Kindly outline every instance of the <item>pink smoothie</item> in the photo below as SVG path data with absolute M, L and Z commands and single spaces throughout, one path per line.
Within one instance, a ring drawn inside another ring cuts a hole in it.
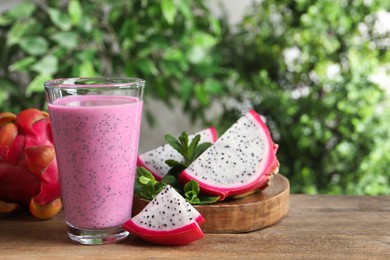
M 53 104 L 49 104 L 49 111 L 51 119 L 56 152 L 59 170 L 64 210 L 67 223 L 77 228 L 88 229 L 95 229 L 116 227 L 128 220 L 131 216 L 136 160 L 138 152 L 138 145 L 142 108 L 143 102 L 131 97 L 89 95 L 91 96 L 74 96 L 57 99 Z

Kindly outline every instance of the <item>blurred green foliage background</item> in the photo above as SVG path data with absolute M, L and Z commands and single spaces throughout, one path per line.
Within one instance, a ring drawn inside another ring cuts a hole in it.
M 0 15 L 0 111 L 17 111 L 29 107 L 44 108 L 43 82 L 52 78 L 86 76 L 134 76 L 146 79 L 148 83 L 146 98 L 163 100 L 169 106 L 180 106 L 192 120 L 219 127 L 222 131 L 232 124 L 243 112 L 252 107 L 265 117 L 275 140 L 280 146 L 278 156 L 281 162 L 281 172 L 290 179 L 293 193 L 368 194 L 390 194 L 390 87 L 378 75 L 390 75 L 390 29 L 383 28 L 382 21 L 390 5 L 387 1 L 363 0 L 348 1 L 266 0 L 254 3 L 238 26 L 233 28 L 228 25 L 227 17 L 219 19 L 209 11 L 203 0 L 191 0 L 78 1 L 47 0 L 43 1 L 26 1 Z M 208 116 L 211 107 L 222 114 L 217 118 Z M 149 122 L 153 125 L 153 113 L 145 107 Z

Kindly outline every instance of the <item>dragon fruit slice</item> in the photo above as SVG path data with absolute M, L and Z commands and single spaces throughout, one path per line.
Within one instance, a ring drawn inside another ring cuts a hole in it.
M 234 124 L 211 146 L 186 169 L 180 175 L 179 180 L 182 184 L 194 179 L 198 182 L 203 193 L 216 196 L 220 196 L 220 201 L 224 200 L 226 197 L 239 196 L 250 192 L 267 185 L 270 176 L 278 171 L 279 163 L 276 157 L 276 153 L 278 146 L 273 143 L 268 128 L 262 120 L 260 116 L 254 110 L 250 110 L 247 114 L 242 117 Z
M 165 162 L 167 159 L 171 159 L 175 160 L 179 162 L 184 162 L 184 158 L 174 149 L 168 144 L 166 144 L 159 147 L 139 155 L 137 161 L 137 166 L 145 168 L 153 174 L 156 180 L 160 181 L 168 172 L 170 168 Z M 196 135 L 200 134 L 201 138 L 201 142 L 207 142 L 214 143 L 217 139 L 218 135 L 216 129 L 213 127 L 211 127 L 189 136 L 189 141 L 191 141 Z
M 60 197 L 60 190 L 57 167 L 49 118 L 47 113 L 33 108 L 30 108 L 20 112 L 18 115 L 8 112 L 0 113 L 0 200 L 7 203 L 16 203 L 26 208 L 32 201 L 35 206 L 34 209 L 46 206 Z M 52 211 L 55 215 L 61 208 L 57 199 L 56 204 L 56 212 Z M 39 218 L 35 211 L 30 211 L 33 215 Z
M 128 231 L 132 234 L 146 241 L 162 245 L 184 245 L 190 243 L 203 237 L 204 235 L 199 225 L 205 221 L 201 214 L 182 197 L 175 189 L 168 185 L 140 212 L 140 213 L 122 225 L 124 229 Z

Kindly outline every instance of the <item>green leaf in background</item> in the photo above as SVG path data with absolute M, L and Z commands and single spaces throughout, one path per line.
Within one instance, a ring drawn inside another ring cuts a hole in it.
M 0 78 L 0 104 L 6 104 L 11 93 L 13 94 L 13 92 L 17 92 L 14 85 L 8 80 L 1 77 Z
M 223 90 L 221 82 L 215 79 L 209 78 L 208 77 L 204 83 L 204 88 L 206 92 L 211 94 L 214 95 L 220 94 L 224 91 Z
M 18 93 L 18 89 L 16 89 L 14 83 L 10 81 L 6 78 L 2 77 L 0 77 L 0 92 L 7 92 L 11 94 L 13 94 Z
M 50 75 L 40 74 L 34 78 L 26 88 L 26 96 L 30 97 L 32 93 L 35 92 L 43 92 L 44 90 L 44 83 L 52 78 Z
M 193 91 L 193 85 L 191 80 L 184 78 L 181 80 L 180 89 L 180 99 L 184 101 L 184 102 L 188 102 L 191 98 Z
M 24 36 L 27 31 L 28 33 L 29 26 L 30 25 L 24 22 L 18 22 L 14 24 L 13 24 L 11 28 L 8 33 L 7 38 L 7 45 L 10 46 L 19 42 L 20 39 Z
M 168 23 L 169 24 L 173 24 L 176 14 L 177 10 L 175 5 L 173 2 L 173 0 L 162 0 L 161 5 L 162 12 L 165 19 Z
M 19 60 L 14 63 L 9 67 L 10 71 L 24 71 L 28 70 L 31 66 L 31 65 L 35 63 L 37 59 L 35 58 L 37 57 L 29 56 L 24 58 L 23 58 Z
M 65 13 L 57 9 L 51 8 L 48 9 L 49 16 L 54 25 L 55 25 L 59 28 L 64 31 L 66 31 L 70 29 L 72 25 L 68 15 Z
M 78 35 L 76 32 L 66 31 L 64 32 L 58 32 L 54 33 L 51 35 L 51 39 L 55 41 L 58 45 L 70 50 L 71 49 L 73 49 L 77 47 L 79 43 L 78 41 L 79 39 Z
M 93 30 L 94 26 L 94 21 L 93 17 L 85 16 L 84 15 L 81 19 L 80 25 L 79 26 L 81 30 L 85 33 L 89 33 Z
M 138 67 L 137 68 L 136 62 L 132 61 L 130 61 L 126 63 L 124 70 L 127 76 L 131 77 L 135 77 L 133 76 L 137 75 L 137 71 Z
M 207 106 L 209 104 L 210 100 L 208 95 L 203 86 L 199 84 L 196 84 L 195 87 L 195 94 L 198 100 L 202 105 Z
M 72 24 L 75 25 L 79 25 L 82 19 L 83 15 L 83 11 L 81 6 L 79 0 L 71 0 L 68 5 L 68 13 Z
M 388 82 L 390 56 L 387 30 L 378 30 L 383 23 L 381 15 L 389 10 L 389 1 L 356 1 L 268 0 L 256 1 L 245 10 L 243 18 L 232 28 L 228 17 L 216 17 L 205 0 L 187 1 L 151 1 L 143 0 L 123 1 L 101 0 L 97 1 L 63 0 L 37 1 L 21 0 L 13 2 L 15 7 L 0 13 L 0 111 L 18 112 L 31 106 L 46 110 L 42 82 L 53 77 L 108 75 L 143 77 L 149 83 L 145 98 L 151 104 L 156 100 L 182 109 L 190 122 L 217 126 L 222 132 L 236 120 L 243 110 L 251 106 L 266 117 L 270 131 L 279 147 L 278 156 L 283 174 L 290 179 L 292 192 L 365 194 L 369 195 L 390 194 L 389 173 L 390 158 L 388 150 L 390 137 L 388 122 L 390 122 Z M 41 58 L 53 55 L 58 59 L 57 72 L 46 76 L 43 65 L 53 63 Z M 151 107 L 146 115 L 149 119 L 161 115 Z M 214 103 L 219 104 L 212 116 L 206 116 Z M 351 147 L 346 150 L 338 147 L 344 141 Z M 68 35 L 59 32 L 77 33 L 77 40 Z M 376 73 L 384 75 L 374 80 Z
M 179 61 L 183 59 L 183 52 L 178 49 L 168 48 L 164 50 L 164 59 L 172 61 Z
M 190 3 L 186 1 L 178 1 L 177 5 L 178 9 L 186 19 L 184 20 L 190 22 L 191 22 L 193 18 L 193 11 L 191 9 Z
M 216 45 L 218 41 L 215 37 L 210 34 L 201 32 L 196 32 L 196 33 L 187 39 L 189 47 L 187 51 L 187 56 L 190 61 L 191 62 L 195 64 L 202 62 L 206 57 L 212 47 Z
M 0 15 L 0 26 L 5 26 L 10 25 L 13 21 L 14 20 L 7 15 L 1 14 Z
M 126 40 L 130 40 L 130 43 L 126 44 L 129 46 L 127 47 L 130 47 L 132 43 L 131 39 L 136 35 L 136 31 L 137 25 L 135 21 L 130 20 L 126 20 L 122 26 L 121 27 L 118 35 L 120 38 L 121 39 Z
M 0 102 L 2 103 L 6 101 L 7 101 L 7 100 L 9 97 L 9 93 L 5 91 L 0 91 Z
M 82 77 L 86 77 L 97 76 L 97 74 L 94 68 L 93 63 L 89 60 L 84 60 L 86 61 L 82 62 L 80 66 L 78 67 L 79 71 L 77 74 Z
M 34 11 L 35 11 L 37 6 L 36 5 L 33 1 L 23 1 L 7 12 L 7 15 L 15 19 L 22 19 L 30 17 Z
M 201 62 L 205 59 L 207 52 L 208 51 L 204 48 L 200 46 L 193 46 L 188 49 L 186 54 L 188 59 L 191 63 L 196 64 Z
M 77 52 L 77 58 L 79 61 L 83 61 L 86 60 L 91 61 L 95 59 L 97 50 L 87 49 L 85 50 L 84 50 Z
M 35 56 L 41 55 L 47 52 L 49 44 L 48 43 L 46 39 L 40 36 L 27 36 L 22 38 L 19 42 L 19 46 L 27 53 L 31 55 L 37 55 Z
M 51 75 L 55 74 L 58 70 L 58 61 L 57 57 L 52 55 L 49 55 L 44 57 L 32 66 L 32 69 L 40 74 L 45 75 Z
M 211 26 L 212 29 L 214 33 L 218 36 L 220 36 L 222 31 L 221 26 L 218 20 L 214 17 L 210 17 L 209 19 Z
M 148 75 L 155 75 L 155 77 L 158 73 L 157 67 L 155 65 L 152 60 L 146 59 L 141 59 L 140 61 L 139 59 L 138 65 L 141 71 Z
M 180 70 L 178 65 L 176 62 L 168 61 L 170 60 L 165 60 L 161 62 L 160 61 L 159 66 L 161 73 L 163 73 L 167 76 L 171 75 L 169 76 L 175 77 L 179 75 L 179 70 Z
M 212 35 L 207 33 L 201 32 L 196 32 L 191 38 L 191 43 L 192 41 L 193 45 L 198 46 L 209 49 L 210 48 L 217 44 L 218 40 Z

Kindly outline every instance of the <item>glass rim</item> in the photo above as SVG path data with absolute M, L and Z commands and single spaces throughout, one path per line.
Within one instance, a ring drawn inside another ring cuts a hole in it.
M 73 77 L 69 78 L 62 78 L 52 79 L 45 82 L 44 85 L 45 88 L 53 88 L 76 89 L 80 89 L 85 88 L 83 89 L 96 88 L 110 88 L 114 87 L 123 88 L 142 88 L 145 84 L 145 80 L 139 78 L 131 77 Z

